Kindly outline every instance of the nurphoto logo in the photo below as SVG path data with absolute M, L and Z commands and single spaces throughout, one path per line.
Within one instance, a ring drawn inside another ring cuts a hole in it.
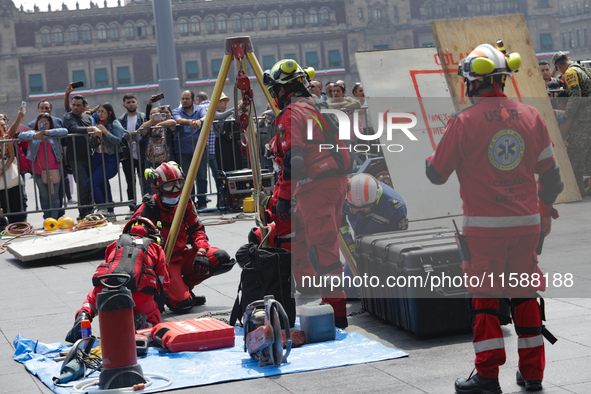
M 402 152 L 404 148 L 401 144 L 392 143 L 388 144 L 378 142 L 386 130 L 386 140 L 391 142 L 394 131 L 401 131 L 412 141 L 417 141 L 417 139 L 409 129 L 417 125 L 417 119 L 415 115 L 411 113 L 400 113 L 380 112 L 378 115 L 378 127 L 376 133 L 371 135 L 363 134 L 359 129 L 359 115 L 358 111 L 353 112 L 353 124 L 351 128 L 349 114 L 337 109 L 330 109 L 322 108 L 318 116 L 308 113 L 311 118 L 307 119 L 307 136 L 308 140 L 313 140 L 313 124 L 314 120 L 324 131 L 329 129 L 327 122 L 323 114 L 334 115 L 338 121 L 338 138 L 346 142 L 351 140 L 351 129 L 357 140 L 368 141 L 367 143 L 363 143 L 349 144 L 345 147 L 327 143 L 319 144 L 319 151 L 332 149 L 341 150 L 346 149 L 350 151 L 359 152 L 368 152 L 372 147 L 376 147 L 378 152 L 384 151 L 393 152 Z

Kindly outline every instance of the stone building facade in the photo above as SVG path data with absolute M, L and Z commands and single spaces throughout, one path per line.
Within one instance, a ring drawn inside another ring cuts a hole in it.
M 264 70 L 281 58 L 292 57 L 304 66 L 312 66 L 319 71 L 317 78 L 324 82 L 344 79 L 348 86 L 359 80 L 354 55 L 357 51 L 433 46 L 434 40 L 430 25 L 432 19 L 476 17 L 520 13 L 524 13 L 536 51 L 554 51 L 563 48 L 565 34 L 588 51 L 585 12 L 567 16 L 561 15 L 562 3 L 546 0 L 296 0 L 289 2 L 271 0 L 263 2 L 240 0 L 173 0 L 172 6 L 178 74 L 182 89 L 203 90 L 211 94 L 224 54 L 224 41 L 226 37 L 246 35 L 251 36 L 257 58 Z M 116 7 L 103 8 L 96 5 L 89 9 L 26 12 L 15 7 L 11 0 L 0 0 L 0 108 L 26 100 L 34 103 L 43 97 L 49 97 L 55 106 L 61 104 L 64 90 L 69 81 L 85 81 L 84 92 L 94 104 L 107 101 L 118 104 L 126 91 L 135 91 L 142 102 L 158 91 L 158 63 L 152 6 L 151 2 L 135 0 Z M 225 92 L 232 97 L 236 68 L 233 64 Z M 580 24 L 580 28 L 560 29 L 560 21 Z M 256 99 L 263 97 L 255 86 Z

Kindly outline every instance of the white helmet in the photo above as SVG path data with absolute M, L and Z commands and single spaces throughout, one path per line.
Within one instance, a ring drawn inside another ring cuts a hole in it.
M 521 64 L 521 56 L 517 53 L 511 53 L 507 55 L 489 44 L 482 44 L 477 47 L 465 58 L 461 60 L 458 69 L 458 74 L 469 81 L 473 81 L 477 79 L 481 80 L 485 77 L 497 75 L 505 75 L 512 76 L 513 71 L 517 71 Z
M 349 179 L 349 189 L 346 196 L 346 200 L 347 204 L 355 208 L 362 208 L 367 207 L 378 202 L 383 190 L 379 183 L 373 176 L 363 173 L 355 175 Z

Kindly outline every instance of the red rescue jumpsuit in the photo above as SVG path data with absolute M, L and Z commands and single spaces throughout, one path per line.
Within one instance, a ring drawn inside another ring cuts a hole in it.
M 169 276 L 167 268 L 165 255 L 161 246 L 153 242 L 149 247 L 147 253 L 144 257 L 143 264 L 152 267 L 166 291 L 169 282 Z M 157 324 L 161 322 L 161 315 L 156 302 L 154 296 L 141 291 L 132 293 L 132 298 L 135 304 L 133 311 L 134 314 L 143 313 L 147 315 L 147 321 L 153 325 Z M 85 312 L 93 319 L 97 313 L 96 306 L 97 295 L 104 289 L 104 286 L 95 286 L 88 294 L 83 304 L 83 307 L 77 311 L 75 315 L 77 316 L 79 312 Z M 107 262 L 112 260 L 117 250 L 116 246 L 117 242 L 116 240 L 107 247 L 105 255 Z M 151 277 L 144 275 L 142 281 L 139 285 L 140 288 L 149 287 L 154 287 L 156 291 L 160 291 L 155 284 L 148 283 Z
M 324 133 L 316 122 L 312 122 L 312 140 L 308 140 L 307 135 L 308 119 L 313 119 L 309 114 L 319 115 L 311 101 L 305 99 L 291 100 L 275 119 L 278 140 L 277 155 L 283 159 L 283 170 L 277 193 L 278 198 L 290 200 L 295 196 L 304 226 L 310 260 L 320 278 L 326 275 L 342 275 L 343 268 L 340 261 L 338 235 L 344 201 L 347 188 L 347 179 L 344 169 L 340 168 L 331 151 L 321 150 L 319 143 L 327 142 Z M 346 299 L 342 290 L 329 293 L 326 289 L 321 294 L 333 307 L 336 317 L 346 317 Z M 303 158 L 303 165 L 297 174 L 292 172 L 294 168 L 294 159 Z M 348 168 L 349 152 L 338 152 Z
M 526 298 L 520 302 L 514 299 L 514 321 L 518 335 L 519 369 L 524 380 L 542 380 L 545 363 L 544 346 L 541 331 L 541 311 L 536 299 L 536 291 L 545 289 L 544 280 L 510 288 L 508 281 L 510 277 L 524 273 L 531 279 L 533 273 L 542 274 L 537 265 L 536 249 L 540 231 L 540 216 L 549 217 L 552 203 L 563 187 L 553 156 L 553 147 L 544 121 L 536 109 L 525 104 L 509 99 L 502 93 L 491 93 L 478 98 L 474 105 L 455 114 L 448 123 L 444 136 L 433 155 L 427 159 L 427 175 L 434 184 L 443 184 L 455 169 L 460 183 L 460 194 L 463 201 L 463 233 L 466 237 L 472 260 L 461 264 L 468 277 L 487 278 L 478 284 L 469 282 L 469 291 L 474 294 L 473 303 L 475 311 L 473 343 L 476 355 L 475 364 L 479 375 L 488 378 L 498 378 L 499 366 L 506 362 L 503 337 L 498 318 L 493 311 L 498 311 L 499 298 L 483 298 L 484 295 Z M 553 197 L 538 199 L 538 189 L 534 174 L 539 174 L 541 189 L 554 193 Z M 527 332 L 535 335 L 523 335 L 519 330 Z
M 200 222 L 193 203 L 190 199 L 187 204 L 184 217 L 179 230 L 168 267 L 170 282 L 167 288 L 167 304 L 173 310 L 178 303 L 191 298 L 190 291 L 195 285 L 212 276 L 208 273 L 203 273 L 199 266 L 194 266 L 195 257 L 199 248 L 206 249 L 206 253 L 209 263 L 209 272 L 216 269 L 220 264 L 220 259 L 230 259 L 226 252 L 215 247 L 211 247 L 208 242 L 204 227 Z M 165 245 L 177 207 L 171 209 L 163 206 L 157 194 L 150 199 L 144 201 L 132 217 L 146 217 L 154 223 L 161 222 L 162 243 Z M 189 241 L 192 247 L 186 246 Z

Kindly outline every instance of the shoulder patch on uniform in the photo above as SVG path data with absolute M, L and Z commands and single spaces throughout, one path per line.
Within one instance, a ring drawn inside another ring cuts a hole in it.
M 398 199 L 393 197 L 393 198 L 390 199 L 389 202 L 393 207 L 394 209 L 398 209 L 402 207 L 403 205 L 403 203 L 399 200 Z
M 577 72 L 572 69 L 569 68 L 565 73 L 565 81 L 568 88 L 573 87 L 571 86 L 579 85 L 579 78 Z

